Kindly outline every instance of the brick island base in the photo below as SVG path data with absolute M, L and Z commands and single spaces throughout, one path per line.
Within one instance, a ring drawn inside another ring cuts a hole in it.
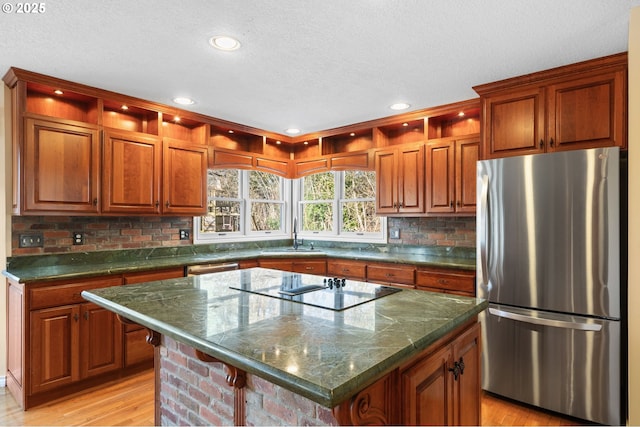
M 156 415 L 156 424 L 167 425 L 339 425 L 333 414 L 332 410 L 252 374 L 246 373 L 244 387 L 239 388 L 228 384 L 226 368 L 220 363 L 212 363 L 199 360 L 194 349 L 163 335 L 162 344 L 156 349 L 160 354 L 160 364 L 159 381 L 156 385 L 156 395 L 159 391 L 160 413 Z M 244 405 L 237 400 L 243 399 Z M 237 412 L 245 412 L 243 416 Z
M 344 425 L 385 424 L 480 425 L 480 348 L 479 325 L 474 319 L 458 328 L 363 390 L 356 391 L 353 397 L 333 408 L 329 408 L 259 377 L 220 363 L 211 357 L 163 335 L 155 350 L 156 360 L 156 425 Z

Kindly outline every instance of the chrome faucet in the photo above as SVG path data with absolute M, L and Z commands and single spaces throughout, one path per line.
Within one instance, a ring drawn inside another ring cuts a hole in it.
M 297 229 L 297 218 L 294 218 L 293 223 L 293 247 L 296 251 L 298 248 Z

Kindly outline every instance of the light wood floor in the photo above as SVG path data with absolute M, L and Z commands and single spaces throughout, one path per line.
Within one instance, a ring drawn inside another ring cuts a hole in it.
M 25 411 L 21 410 L 6 388 L 0 389 L 0 426 L 33 426 L 58 425 L 77 426 L 81 425 L 92 426 L 112 426 L 121 425 L 136 426 L 153 425 L 154 413 L 153 403 L 154 399 L 153 390 L 154 379 L 152 370 L 116 382 L 63 399 Z M 514 403 L 485 393 L 482 403 L 482 424 L 493 426 L 505 425 L 510 426 L 546 426 L 579 425 L 579 421 Z

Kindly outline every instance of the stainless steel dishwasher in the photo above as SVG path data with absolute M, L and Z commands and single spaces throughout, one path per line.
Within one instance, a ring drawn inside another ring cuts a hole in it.
M 201 264 L 189 266 L 187 268 L 187 276 L 193 276 L 224 271 L 235 270 L 239 268 L 239 263 L 210 263 L 208 264 Z

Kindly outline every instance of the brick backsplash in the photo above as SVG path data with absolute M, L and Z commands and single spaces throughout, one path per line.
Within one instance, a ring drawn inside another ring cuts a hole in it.
M 134 249 L 191 245 L 193 240 L 179 240 L 179 229 L 193 229 L 193 217 L 76 217 L 70 216 L 12 216 L 12 256 L 33 255 L 73 252 L 88 252 L 102 250 Z M 400 230 L 400 239 L 389 238 L 388 243 L 394 245 L 406 245 L 460 247 L 476 247 L 475 217 L 442 217 L 416 218 L 390 217 L 388 221 L 388 231 Z M 42 233 L 44 238 L 44 246 L 36 248 L 19 248 L 19 234 Z M 73 232 L 83 232 L 85 240 L 83 245 L 73 245 Z
M 137 249 L 144 248 L 192 245 L 192 240 L 179 240 L 179 229 L 193 229 L 193 217 L 77 217 L 67 216 L 12 216 L 12 256 L 73 252 L 88 252 L 101 250 Z M 19 235 L 35 233 L 42 233 L 44 240 L 44 247 L 32 248 L 19 248 Z M 74 232 L 82 232 L 84 236 L 84 244 L 74 246 L 72 236 Z
M 389 244 L 394 244 L 428 246 L 445 246 L 449 247 L 453 246 L 474 248 L 476 244 L 476 217 L 434 217 L 420 218 L 416 217 L 408 218 L 399 218 L 390 217 L 387 224 L 389 236 L 393 230 L 400 230 L 400 239 L 389 238 Z

